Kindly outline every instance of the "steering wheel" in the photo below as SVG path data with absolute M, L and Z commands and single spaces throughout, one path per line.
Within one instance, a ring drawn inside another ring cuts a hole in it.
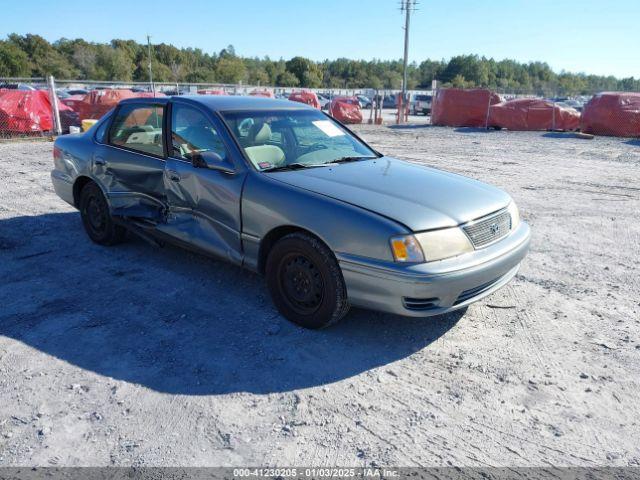
M 313 143 L 315 144 L 311 144 L 308 148 L 308 153 L 315 151 L 320 150 L 328 149 L 328 146 L 326 144 L 318 143 Z

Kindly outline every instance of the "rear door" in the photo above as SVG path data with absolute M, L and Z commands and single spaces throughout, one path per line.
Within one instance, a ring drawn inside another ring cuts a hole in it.
M 160 103 L 146 102 L 127 103 L 120 105 L 114 113 L 105 142 L 97 148 L 92 160 L 93 175 L 104 185 L 114 215 L 161 220 L 165 197 L 163 177 L 165 163 L 164 124 L 165 106 Z
M 241 240 L 241 218 L 240 205 L 242 190 L 247 171 L 244 163 L 233 160 L 235 148 L 219 119 L 209 112 L 194 105 L 180 102 L 172 102 L 169 109 L 170 121 L 168 125 L 170 142 L 163 180 L 165 186 L 168 209 L 167 222 L 156 227 L 161 231 L 202 250 L 228 259 L 236 263 L 242 263 Z M 233 173 L 193 166 L 191 159 L 193 153 L 212 151 L 218 154 Z

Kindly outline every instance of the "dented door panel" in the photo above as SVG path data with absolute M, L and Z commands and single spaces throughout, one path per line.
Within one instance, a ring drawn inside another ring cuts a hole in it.
M 240 237 L 241 226 L 240 211 L 241 195 L 246 172 L 240 172 L 232 175 L 204 168 L 196 168 L 186 161 L 168 158 L 164 174 L 164 182 L 168 208 L 166 223 L 157 226 L 159 230 L 178 239 L 192 244 L 212 254 L 226 258 L 238 264 L 242 263 L 242 253 Z
M 109 123 L 100 138 L 90 159 L 91 175 L 98 180 L 108 197 L 113 215 L 161 220 L 164 207 L 164 183 L 163 179 L 164 165 L 164 141 L 159 141 L 165 106 L 151 102 L 119 106 L 109 118 Z M 141 115 L 147 111 L 155 112 L 155 120 L 148 120 L 152 117 Z M 156 123 L 147 125 L 151 121 Z
M 93 154 L 92 169 L 93 176 L 99 180 L 105 189 L 110 202 L 112 215 L 156 219 L 160 219 L 164 203 L 164 183 L 163 179 L 164 165 L 164 160 L 111 146 L 100 145 Z

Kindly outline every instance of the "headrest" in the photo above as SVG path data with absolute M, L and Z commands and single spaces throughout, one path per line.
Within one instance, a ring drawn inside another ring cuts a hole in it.
M 268 142 L 271 138 L 271 127 L 266 123 L 261 124 L 263 125 L 257 124 L 252 127 L 251 135 L 253 138 L 253 142 L 257 144 L 263 144 Z

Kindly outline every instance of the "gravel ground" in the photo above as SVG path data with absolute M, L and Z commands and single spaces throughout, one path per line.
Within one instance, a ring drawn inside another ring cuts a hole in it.
M 354 309 L 342 323 L 322 332 L 303 331 L 281 319 L 273 308 L 261 277 L 175 248 L 158 249 L 136 239 L 115 248 L 93 246 L 82 230 L 78 214 L 56 197 L 49 182 L 52 143 L 14 143 L 0 146 L 0 465 L 312 465 L 493 466 L 640 465 L 640 324 L 640 221 L 640 142 L 602 137 L 588 141 L 551 133 L 488 132 L 463 129 L 358 126 L 354 129 L 383 152 L 470 176 L 504 188 L 514 197 L 533 230 L 532 249 L 518 276 L 505 288 L 461 313 L 428 319 L 410 319 Z

